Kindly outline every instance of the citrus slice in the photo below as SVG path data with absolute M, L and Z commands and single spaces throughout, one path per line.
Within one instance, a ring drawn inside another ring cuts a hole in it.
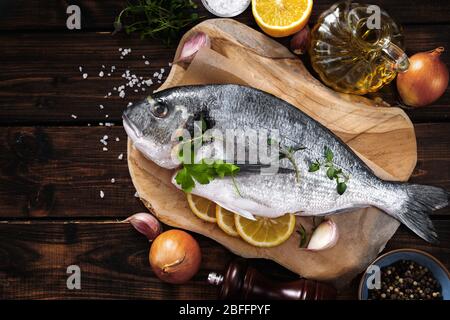
M 252 0 L 252 12 L 257 23 L 264 32 L 273 37 L 283 37 L 291 35 L 299 31 L 304 27 L 305 27 L 310 17 L 313 5 L 313 0 Z
M 235 214 L 223 208 L 218 205 L 216 205 L 216 217 L 218 226 L 226 233 L 231 236 L 235 236 L 235 237 L 239 236 L 239 234 L 236 229 L 235 224 Z
M 205 221 L 214 223 L 216 222 L 216 218 L 215 203 L 207 199 L 188 193 L 187 198 L 189 206 L 192 211 L 196 216 Z
M 288 239 L 293 232 L 295 227 L 295 216 L 292 214 L 287 214 L 278 218 L 271 219 L 269 218 L 258 217 L 255 221 L 247 219 L 237 214 L 235 216 L 235 222 L 236 228 L 240 236 L 246 241 L 254 246 L 263 247 L 273 247 L 279 245 Z

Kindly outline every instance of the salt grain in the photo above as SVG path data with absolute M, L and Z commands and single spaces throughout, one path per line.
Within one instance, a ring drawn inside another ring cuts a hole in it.
M 113 183 L 115 183 L 115 179 L 113 177 L 111 180 L 111 183 L 115 184 Z
M 134 197 L 139 198 L 139 195 L 137 191 L 136 191 L 134 195 Z
M 83 79 L 85 79 L 89 76 L 87 75 L 89 74 L 85 73 L 82 75 Z
M 74 119 L 77 119 L 77 116 L 73 114 L 70 116 Z
M 120 97 L 123 98 L 125 97 L 125 91 L 120 91 L 119 94 Z
M 100 71 L 99 76 L 102 77 L 104 76 L 104 72 L 102 71 Z
M 103 190 L 100 190 L 100 198 L 102 198 L 103 199 L 105 195 Z
M 108 151 L 108 148 L 104 147 L 103 148 L 102 150 L 105 152 Z
M 115 141 L 119 142 L 120 141 L 119 137 L 116 137 Z
M 81 73 L 83 69 L 82 66 L 79 66 L 79 70 Z
M 149 65 L 150 64 L 148 60 L 146 62 L 145 60 L 145 65 Z
M 121 160 L 123 159 L 123 154 L 121 154 L 123 153 L 119 154 L 118 159 Z
M 100 109 L 104 109 L 104 106 L 100 104 L 99 107 Z

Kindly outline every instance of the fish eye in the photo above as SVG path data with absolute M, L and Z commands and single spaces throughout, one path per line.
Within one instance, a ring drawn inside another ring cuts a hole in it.
M 167 105 L 161 102 L 158 102 L 153 105 L 151 111 L 154 116 L 158 118 L 164 118 L 168 115 L 169 111 Z

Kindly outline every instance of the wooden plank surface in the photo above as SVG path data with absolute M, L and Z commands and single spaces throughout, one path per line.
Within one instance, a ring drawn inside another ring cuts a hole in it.
M 160 72 L 163 67 L 167 76 L 169 69 L 169 64 L 173 59 L 175 48 L 162 45 L 150 40 L 143 41 L 136 37 L 128 37 L 123 34 L 112 36 L 108 33 L 67 33 L 36 33 L 0 34 L 0 52 L 2 52 L 2 63 L 0 67 L 0 124 L 58 123 L 62 122 L 81 123 L 105 121 L 121 121 L 121 114 L 128 102 L 142 99 L 150 92 L 158 87 L 158 79 L 153 77 L 154 72 Z M 450 25 L 440 26 L 405 26 L 407 52 L 412 53 L 441 46 L 450 48 Z M 432 106 L 420 109 L 406 111 L 412 120 L 418 122 L 432 122 L 449 121 L 450 107 L 450 87 L 447 93 Z M 124 99 L 120 98 L 117 91 L 112 90 L 127 82 L 120 76 L 127 70 L 152 80 L 155 84 L 146 91 L 136 93 L 129 89 Z M 399 100 L 394 85 L 384 89 L 381 95 L 384 99 L 395 106 Z M 121 61 L 119 48 L 132 48 L 132 53 Z M 443 60 L 450 65 L 450 53 L 444 53 Z M 107 76 L 112 66 L 116 66 L 116 71 Z M 99 71 L 104 71 L 105 77 L 99 77 Z M 100 103 L 106 107 L 102 112 L 99 108 Z M 82 78 L 83 73 L 89 74 L 87 79 Z M 77 116 L 76 120 L 71 118 L 72 113 Z M 83 72 L 79 72 L 79 66 L 83 67 Z M 110 91 L 112 96 L 104 98 Z M 146 66 L 145 61 L 151 63 Z M 109 118 L 105 119 L 107 113 Z
M 106 127 L 0 127 L 0 202 L 0 218 L 35 217 L 125 217 L 134 212 L 141 211 L 145 209 L 134 196 L 135 190 L 129 176 L 126 159 L 126 134 L 122 126 Z M 450 123 L 440 123 L 436 124 L 419 124 L 415 126 L 418 143 L 418 164 L 410 181 L 414 182 L 435 185 L 450 189 Z M 100 141 L 106 134 L 108 138 L 108 151 L 103 151 L 104 146 Z M 438 212 L 442 215 L 450 213 L 448 208 Z M 105 192 L 105 197 L 100 199 L 100 190 Z M 117 159 L 121 152 L 124 160 Z M 111 178 L 115 178 L 115 183 L 111 183 Z M 119 142 L 114 140 L 119 137 Z
M 45 222 L 25 221 L 4 223 L 0 221 L 0 296 L 4 299 L 53 299 L 57 298 L 72 299 L 76 298 L 123 299 L 215 299 L 217 290 L 206 283 L 207 274 L 211 271 L 221 272 L 234 255 L 208 238 L 195 235 L 201 245 L 203 261 L 200 272 L 187 284 L 180 286 L 164 284 L 155 277 L 148 263 L 149 243 L 129 225 L 112 221 L 92 222 Z M 428 244 L 416 237 L 411 237 L 410 232 L 402 228 L 388 245 L 388 250 L 407 246 L 424 250 L 434 255 L 447 265 L 450 265 L 450 220 L 436 221 L 437 228 L 444 245 L 437 247 Z M 295 279 L 294 275 L 268 261 L 256 260 L 250 263 L 266 275 L 284 280 Z M 66 270 L 69 265 L 78 265 L 81 270 L 81 290 L 68 290 L 66 286 L 67 275 Z M 356 298 L 356 292 L 353 287 L 341 293 L 342 298 Z M 359 277 L 355 280 L 354 285 L 359 281 Z
M 46 30 L 65 29 L 67 16 L 66 11 L 68 5 L 73 4 L 79 5 L 82 13 L 82 30 L 111 30 L 114 19 L 124 7 L 126 2 L 122 0 L 95 1 L 89 0 L 76 0 L 68 2 L 62 0 L 50 1 L 30 0 L 25 3 L 21 1 L 3 1 L 0 5 L 0 30 Z M 431 23 L 450 23 L 450 18 L 447 13 L 450 9 L 450 3 L 446 0 L 434 0 L 430 2 L 418 0 L 371 0 L 370 3 L 378 5 L 386 10 L 401 23 L 416 23 L 420 24 Z M 315 21 L 320 13 L 337 1 L 334 0 L 322 0 L 315 3 L 311 20 Z M 250 25 L 255 24 L 249 8 L 245 13 L 236 18 L 240 21 Z M 199 4 L 199 13 L 206 18 L 213 16 L 203 8 L 200 0 L 193 0 Z

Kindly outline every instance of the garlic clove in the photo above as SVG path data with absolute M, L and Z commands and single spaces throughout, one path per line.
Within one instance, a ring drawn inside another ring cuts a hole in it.
M 290 47 L 293 52 L 298 55 L 301 55 L 307 52 L 310 44 L 310 30 L 308 26 L 305 26 L 304 28 L 295 34 L 292 38 L 290 43 Z
M 160 223 L 153 215 L 146 213 L 137 213 L 128 218 L 123 222 L 129 222 L 137 231 L 141 233 L 147 237 L 149 241 L 153 240 L 162 232 L 162 228 Z
M 176 62 L 186 62 L 190 63 L 193 59 L 195 55 L 201 48 L 205 47 L 209 48 L 211 47 L 211 43 L 210 39 L 208 35 L 202 32 L 198 32 L 192 36 L 187 39 L 184 43 L 179 56 Z
M 314 231 L 308 244 L 307 249 L 313 251 L 324 250 L 333 247 L 337 243 L 338 237 L 338 230 L 336 224 L 331 220 L 326 220 L 319 225 Z

